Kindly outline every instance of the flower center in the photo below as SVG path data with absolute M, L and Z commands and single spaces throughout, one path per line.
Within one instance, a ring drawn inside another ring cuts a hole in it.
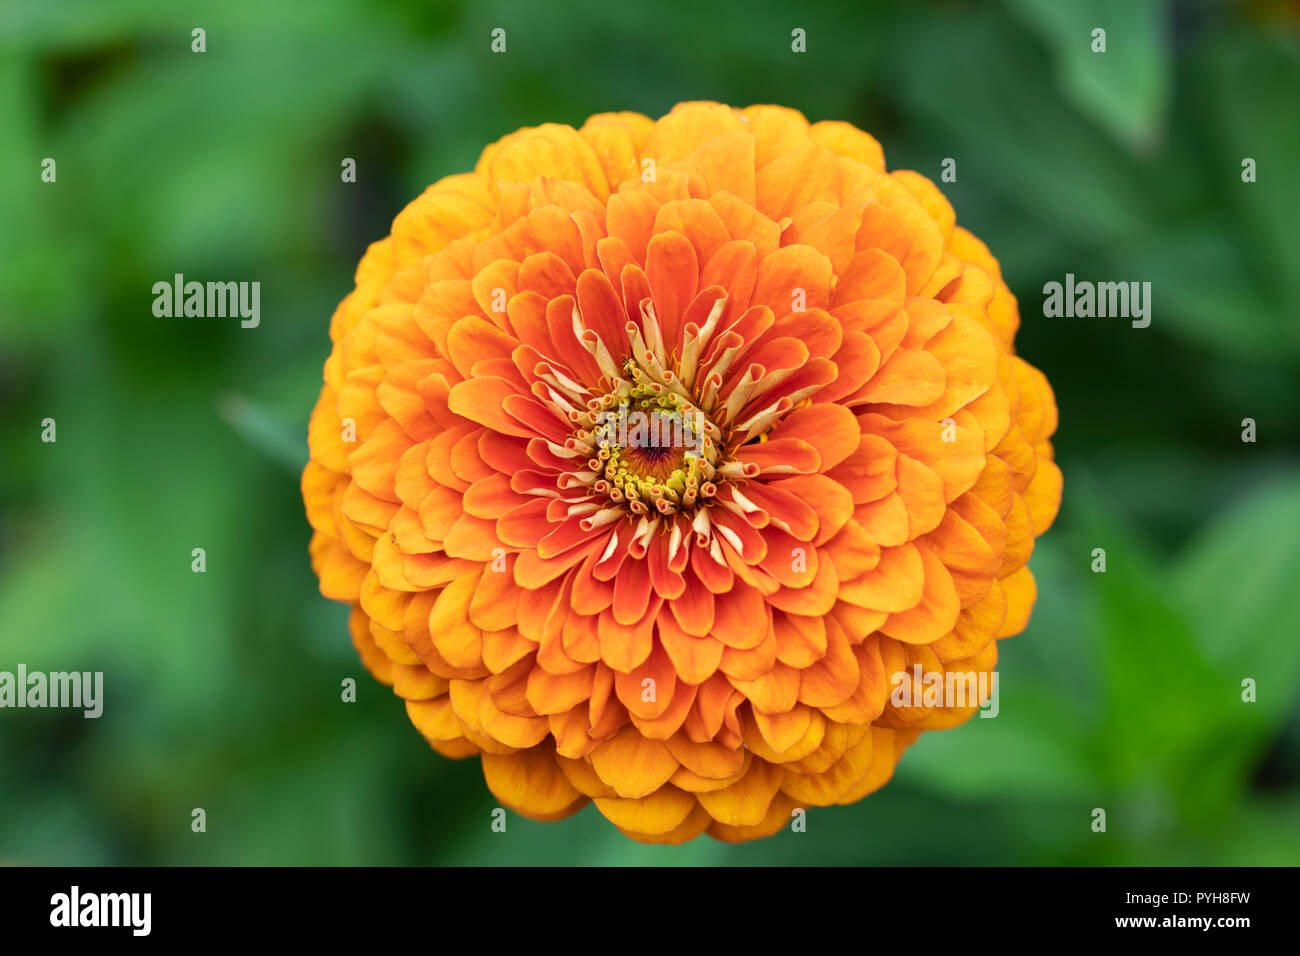
M 626 321 L 627 345 L 610 347 L 574 307 L 572 317 L 576 337 L 600 369 L 599 385 L 582 385 L 545 356 L 536 364 L 533 393 L 558 416 L 571 423 L 573 431 L 563 444 L 550 444 L 551 453 L 571 463 L 557 485 L 561 492 L 584 488 L 585 500 L 562 497 L 569 515 L 584 515 L 581 522 L 586 531 L 630 515 L 651 519 L 684 511 L 697 512 L 718 495 L 722 482 L 753 477 L 757 468 L 732 457 L 734 448 L 761 434 L 792 402 L 786 397 L 760 413 L 733 424 L 765 373 L 761 365 L 751 365 L 739 385 L 723 398 L 719 394 L 725 370 L 736 357 L 739 341 L 712 355 L 708 349 L 719 326 L 726 302 L 726 295 L 715 297 L 702 325 L 685 325 L 680 356 L 667 348 L 651 300 L 640 303 L 640 322 Z M 711 356 L 702 372 L 704 355 Z
M 717 430 L 703 413 L 680 394 L 655 382 L 633 383 L 622 377 L 606 395 L 589 403 L 583 429 L 593 439 L 594 455 L 588 462 L 592 490 L 616 503 L 625 503 L 633 513 L 672 513 L 715 495 L 718 456 Z

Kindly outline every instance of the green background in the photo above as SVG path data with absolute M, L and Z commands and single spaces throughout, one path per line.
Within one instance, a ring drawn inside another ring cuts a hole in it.
M 1300 190 L 1298 17 L 1283 4 L 1056 2 L 841 4 L 570 3 L 224 2 L 209 5 L 38 1 L 0 4 L 0 450 L 0 670 L 104 670 L 106 710 L 98 722 L 59 710 L 0 711 L 0 861 L 67 864 L 780 863 L 1286 864 L 1300 861 Z M 561 824 L 537 824 L 511 814 L 505 835 L 490 831 L 492 800 L 476 762 L 437 757 L 408 723 L 400 702 L 361 670 L 345 629 L 346 610 L 316 593 L 298 487 L 306 425 L 328 349 L 327 323 L 364 249 L 427 183 L 471 167 L 483 145 L 518 127 L 626 108 L 657 116 L 682 99 L 780 103 L 871 130 L 890 163 L 938 178 L 944 157 L 957 160 L 958 182 L 943 185 L 962 223 L 990 244 L 1023 308 L 1018 350 L 1050 377 L 1061 409 L 1057 448 L 1066 478 L 1063 512 L 1032 558 L 1041 596 L 1028 632 L 1001 646 L 1001 717 L 922 737 L 887 788 L 852 807 L 810 810 L 807 830 L 733 848 L 703 837 L 681 848 L 642 847 L 620 836 L 591 806 Z M 262 326 L 245 331 L 235 320 L 154 318 L 151 285 L 178 272 L 195 279 L 261 281 Z M 1152 326 L 1140 331 L 1117 319 L 1044 319 L 1041 286 L 1070 272 L 1081 279 L 1152 282 Z M 358 678 L 359 702 L 341 703 L 340 680 Z M 489 52 L 492 28 L 507 29 L 508 53 Z M 358 182 L 340 183 L 342 157 L 357 159 Z M 1108 29 L 1106 54 L 1089 51 L 1094 26 Z M 40 182 L 42 158 L 57 159 L 57 183 Z M 57 419 L 57 444 L 40 442 L 43 418 Z M 807 54 L 791 53 L 792 28 L 807 30 Z M 207 573 L 190 572 L 192 548 L 206 548 Z M 195 26 L 207 29 L 207 53 L 189 51 Z M 207 810 L 207 833 L 190 832 L 193 807 Z M 1258 182 L 1242 183 L 1242 158 L 1257 160 Z M 1091 832 L 1094 807 L 1108 811 L 1107 833 Z M 1258 702 L 1240 701 L 1245 677 L 1258 681 Z M 1256 419 L 1258 442 L 1242 443 L 1242 419 Z M 1089 571 L 1097 547 L 1107 549 L 1107 573 Z

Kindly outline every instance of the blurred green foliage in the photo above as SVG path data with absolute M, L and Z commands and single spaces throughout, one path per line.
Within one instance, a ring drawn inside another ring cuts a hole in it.
M 1293 5 L 1139 1 L 762 5 L 709 5 L 690 2 L 531 4 L 317 0 L 311 3 L 28 2 L 0 5 L 0 402 L 0 668 L 104 670 L 107 704 L 98 722 L 62 710 L 0 713 L 0 861 L 77 864 L 228 863 L 1295 863 L 1300 860 L 1300 422 L 1300 123 L 1300 47 Z M 731 848 L 704 838 L 677 850 L 627 842 L 592 809 L 548 826 L 512 816 L 507 835 L 490 832 L 491 798 L 475 761 L 448 762 L 429 751 L 389 692 L 365 676 L 346 637 L 346 611 L 316 593 L 297 483 L 332 314 L 365 247 L 428 182 L 471 166 L 483 145 L 518 127 L 624 108 L 660 115 L 681 99 L 793 105 L 812 119 L 848 119 L 879 137 L 889 163 L 937 178 L 944 157 L 957 159 L 958 182 L 943 185 L 964 224 L 989 243 L 1023 306 L 1019 350 L 1050 376 L 1062 411 L 1057 450 L 1067 479 L 1063 514 L 1033 555 L 1040 597 L 1029 631 L 1001 647 L 1001 716 L 921 739 L 886 789 L 851 807 L 811 811 L 807 831 Z M 1154 320 L 1145 331 L 1119 320 L 1042 318 L 1041 286 L 1070 272 L 1082 279 L 1151 281 Z M 174 275 L 262 282 L 262 324 L 154 318 L 151 285 Z M 508 53 L 490 54 L 489 32 L 507 28 Z M 357 158 L 358 183 L 340 183 L 342 157 Z M 344 677 L 358 678 L 359 702 L 339 701 Z M 192 548 L 207 549 L 207 574 L 190 573 Z M 1088 49 L 1095 26 L 1108 29 L 1108 53 Z M 190 832 L 191 808 L 207 810 L 207 834 Z M 1107 808 L 1108 833 L 1090 831 L 1092 808 Z M 790 53 L 793 27 L 807 30 L 808 53 Z M 57 184 L 40 182 L 42 158 L 57 159 Z M 1258 681 L 1258 703 L 1240 702 L 1242 678 Z M 207 53 L 190 52 L 190 30 L 207 29 Z M 39 441 L 43 418 L 57 419 L 57 444 Z M 1258 443 L 1241 442 L 1242 419 L 1258 421 Z M 1258 182 L 1242 183 L 1242 158 L 1257 161 Z M 1107 549 L 1107 573 L 1089 571 L 1096 547 Z

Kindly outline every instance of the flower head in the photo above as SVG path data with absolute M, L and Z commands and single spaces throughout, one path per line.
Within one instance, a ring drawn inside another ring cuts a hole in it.
M 564 818 L 590 801 L 629 837 L 677 843 L 703 833 L 735 841 L 775 833 L 798 807 L 854 802 L 887 782 L 901 753 L 921 732 L 962 722 L 979 704 L 895 693 L 918 674 L 989 674 L 999 639 L 1023 630 L 1036 594 L 1026 559 L 1058 509 L 1062 478 L 1051 457 L 1057 410 L 1045 376 L 1014 354 L 1017 307 L 985 245 L 959 226 L 939 189 L 914 171 L 887 172 L 876 140 L 845 122 L 809 123 L 794 110 L 688 102 L 657 121 L 632 113 L 595 115 L 579 129 L 550 124 L 513 133 L 486 149 L 474 172 L 440 180 L 397 216 L 390 236 L 370 246 L 331 324 L 332 350 L 310 427 L 311 460 L 302 476 L 314 566 L 325 596 L 352 604 L 351 636 L 367 668 L 405 700 L 410 720 L 439 753 L 480 757 L 488 786 L 502 803 L 536 820 Z

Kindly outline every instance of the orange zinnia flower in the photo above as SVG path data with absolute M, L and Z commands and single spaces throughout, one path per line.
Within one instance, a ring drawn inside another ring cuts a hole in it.
M 924 730 L 955 726 L 976 709 L 915 694 L 903 704 L 891 694 L 895 675 L 990 672 L 999 639 L 1024 629 L 1036 594 L 1026 559 L 1059 508 L 1062 475 L 1051 459 L 1057 407 L 1045 377 L 1013 353 L 1018 308 L 986 246 L 955 223 L 952 207 L 929 180 L 911 171 L 886 172 L 880 144 L 848 123 L 810 123 L 792 109 L 684 103 L 658 121 L 631 112 L 593 116 L 580 130 L 553 124 L 517 131 L 485 150 L 473 173 L 441 179 L 397 216 L 390 236 L 370 246 L 336 315 L 301 488 L 314 534 L 310 551 L 324 596 L 352 604 L 351 635 L 365 666 L 404 699 L 411 722 L 444 756 L 480 756 L 487 785 L 503 804 L 536 820 L 562 819 L 589 801 L 631 838 L 676 844 L 706 831 L 724 841 L 773 834 L 798 808 L 856 801 L 888 781 L 900 753 Z

